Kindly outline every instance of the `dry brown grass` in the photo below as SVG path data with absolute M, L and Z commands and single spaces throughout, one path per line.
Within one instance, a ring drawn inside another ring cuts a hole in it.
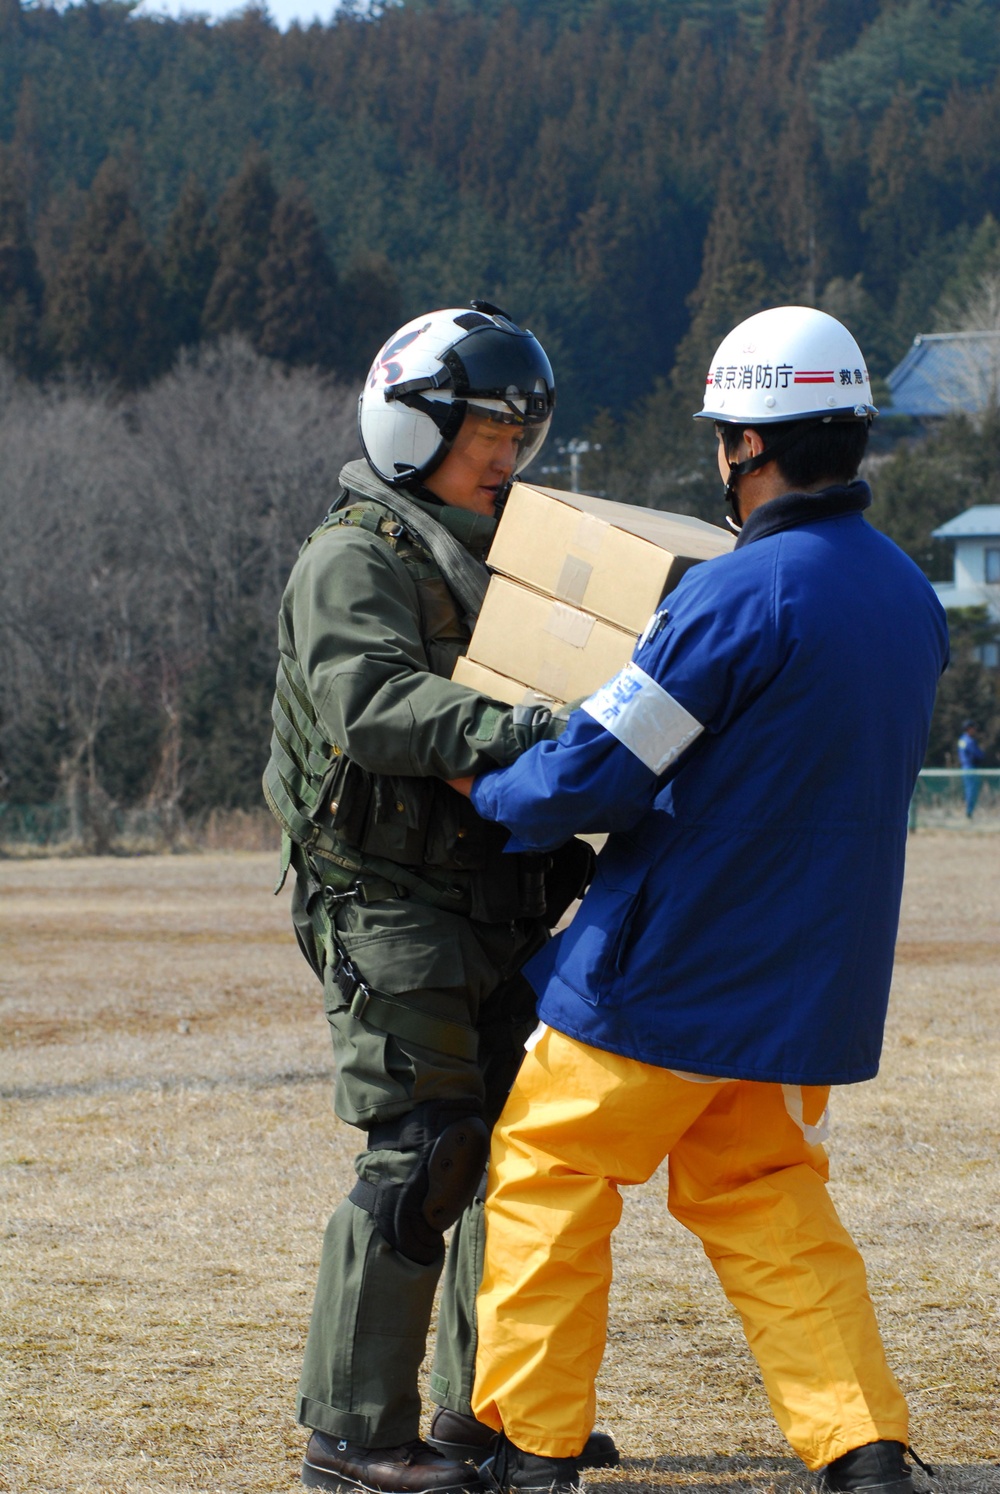
M 0 1441 L 0 1489 L 51 1494 L 151 1494 L 155 1491 L 266 1491 L 293 1487 L 303 1440 L 291 1412 L 322 1227 L 349 1178 L 356 1137 L 331 1116 L 327 1035 L 313 981 L 292 943 L 284 899 L 269 898 L 274 858 L 250 853 L 177 857 L 0 863 L 4 1227 L 2 1281 L 5 1412 Z M 944 1468 L 937 1487 L 977 1494 L 1000 1490 L 1000 1371 L 997 1354 L 1000 1192 L 996 1117 L 1000 932 L 999 846 L 995 837 L 924 831 L 913 837 L 895 991 L 882 1078 L 837 1094 L 831 1150 L 838 1204 L 863 1246 L 892 1361 L 910 1397 L 917 1450 Z M 667 1217 L 662 1177 L 629 1195 L 618 1237 L 611 1337 L 600 1389 L 600 1418 L 629 1456 L 622 1472 L 587 1479 L 589 1488 L 616 1494 L 683 1486 L 705 1493 L 806 1489 L 810 1484 L 776 1432 L 737 1324 L 695 1242 Z

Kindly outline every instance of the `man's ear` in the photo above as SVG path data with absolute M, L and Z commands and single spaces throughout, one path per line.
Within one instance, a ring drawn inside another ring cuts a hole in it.
M 765 441 L 759 432 L 755 429 L 751 428 L 746 428 L 743 433 L 743 439 L 750 457 L 755 459 L 765 448 Z

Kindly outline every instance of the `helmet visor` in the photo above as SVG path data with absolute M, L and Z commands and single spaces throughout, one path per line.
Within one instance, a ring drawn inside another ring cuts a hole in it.
M 551 413 L 554 402 L 554 380 L 550 364 L 541 346 L 531 334 L 518 330 L 506 331 L 494 325 L 475 329 L 444 355 L 444 361 L 452 376 L 452 388 L 456 399 L 500 401 L 514 414 L 531 423 L 544 421 Z
M 552 418 L 551 408 L 541 419 L 509 409 L 509 400 L 497 401 L 470 399 L 464 405 L 468 414 L 500 425 L 517 427 L 518 453 L 515 471 L 519 474 L 525 470 L 538 454 L 548 435 Z

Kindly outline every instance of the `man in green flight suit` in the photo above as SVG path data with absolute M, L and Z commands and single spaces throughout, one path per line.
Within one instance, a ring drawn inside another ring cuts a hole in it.
M 279 620 L 279 664 L 265 796 L 283 828 L 283 869 L 294 869 L 293 919 L 300 946 L 323 983 L 336 1064 L 335 1112 L 367 1133 L 367 1148 L 356 1161 L 358 1180 L 327 1226 L 298 1399 L 298 1419 L 312 1430 L 301 1475 L 307 1487 L 414 1494 L 474 1487 L 493 1434 L 470 1415 L 475 1346 L 474 1302 L 482 1260 L 482 1189 L 489 1137 L 535 1022 L 533 994 L 518 971 L 586 879 L 590 854 L 576 841 L 553 858 L 502 854 L 507 833 L 482 821 L 444 781 L 509 764 L 525 748 L 562 725 L 543 710 L 503 705 L 451 681 L 452 666 L 465 651 L 488 578 L 483 563 L 513 474 L 536 456 L 550 425 L 554 399 L 552 368 L 536 339 L 488 303 L 435 312 L 408 323 L 379 351 L 358 404 L 364 458 L 342 469 L 342 495 L 302 549 L 287 586 Z M 437 1408 L 427 1443 L 420 1439 L 417 1379 L 445 1254 L 443 1231 L 453 1224 L 430 1388 Z M 611 1439 L 596 1433 L 586 1452 L 592 1463 L 616 1461 Z

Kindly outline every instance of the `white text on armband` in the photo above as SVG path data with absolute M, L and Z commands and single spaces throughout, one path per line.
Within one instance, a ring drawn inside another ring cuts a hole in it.
M 621 672 L 583 703 L 581 708 L 620 741 L 655 774 L 661 774 L 704 729 L 701 723 L 654 680 L 631 661 Z

